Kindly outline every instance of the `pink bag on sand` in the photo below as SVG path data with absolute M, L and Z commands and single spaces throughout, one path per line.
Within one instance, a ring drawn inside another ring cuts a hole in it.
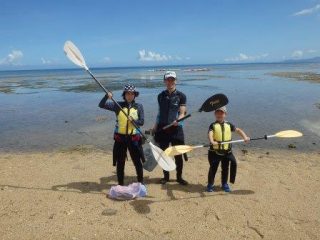
M 112 186 L 107 196 L 112 199 L 119 200 L 131 200 L 136 198 L 137 197 L 145 197 L 147 194 L 147 190 L 145 186 L 143 184 L 139 183 L 132 183 L 131 185 L 125 186 L 118 185 L 116 186 Z

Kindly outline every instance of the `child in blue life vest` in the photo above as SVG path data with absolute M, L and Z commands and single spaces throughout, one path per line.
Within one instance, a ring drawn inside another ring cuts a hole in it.
M 208 175 L 208 179 L 207 192 L 214 192 L 214 180 L 220 161 L 222 170 L 221 175 L 221 185 L 222 189 L 226 192 L 230 192 L 231 190 L 228 184 L 229 164 L 230 166 L 230 182 L 234 184 L 237 170 L 237 163 L 235 158 L 232 152 L 232 148 L 231 144 L 219 144 L 220 142 L 231 141 L 232 139 L 232 132 L 236 132 L 247 142 L 251 139 L 246 135 L 244 131 L 230 123 L 225 120 L 226 118 L 227 111 L 226 107 L 221 107 L 214 112 L 216 121 L 210 124 L 208 135 L 211 145 L 208 154 L 208 159 L 210 166 Z
M 113 160 L 113 164 L 116 168 L 117 176 L 119 185 L 124 185 L 124 174 L 125 162 L 127 158 L 127 151 L 128 149 L 135 167 L 137 176 L 137 181 L 143 184 L 143 170 L 142 163 L 144 160 L 144 156 L 142 146 L 142 138 L 139 132 L 120 109 L 114 102 L 107 100 L 112 98 L 112 93 L 110 93 L 103 97 L 99 104 L 99 107 L 111 111 L 115 112 L 117 118 L 114 133 Z M 141 126 L 144 124 L 144 113 L 142 104 L 136 102 L 135 99 L 139 94 L 134 85 L 129 84 L 124 87 L 122 96 L 125 101 L 118 102 L 124 111 L 129 115 L 130 119 L 136 123 L 136 125 Z

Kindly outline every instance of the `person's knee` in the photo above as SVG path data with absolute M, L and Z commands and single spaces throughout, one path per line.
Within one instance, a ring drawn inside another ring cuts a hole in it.
M 142 163 L 140 159 L 140 157 L 137 158 L 133 160 L 134 166 L 138 169 L 142 168 Z
M 224 163 L 223 165 L 222 163 L 222 170 L 224 171 L 228 171 L 229 167 L 229 164 L 228 163 Z

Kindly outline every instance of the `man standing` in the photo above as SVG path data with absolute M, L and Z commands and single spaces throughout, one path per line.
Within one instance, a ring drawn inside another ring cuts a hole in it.
M 185 116 L 186 110 L 186 98 L 185 94 L 177 90 L 176 89 L 176 73 L 172 71 L 167 71 L 164 76 L 164 83 L 166 87 L 166 90 L 162 91 L 158 96 L 159 111 L 157 117 L 156 123 L 153 129 L 155 135 L 155 139 L 161 149 L 165 150 L 171 144 L 172 146 L 176 145 L 180 145 L 184 144 L 184 136 L 183 127 L 181 122 L 177 122 L 177 120 Z M 177 182 L 182 185 L 186 185 L 189 183 L 182 178 L 183 162 L 183 155 L 179 155 L 175 157 L 177 176 Z M 169 171 L 163 171 L 165 177 L 160 180 L 161 184 L 166 184 L 169 180 Z M 165 126 L 173 122 L 175 122 L 173 126 L 165 130 L 161 129 Z

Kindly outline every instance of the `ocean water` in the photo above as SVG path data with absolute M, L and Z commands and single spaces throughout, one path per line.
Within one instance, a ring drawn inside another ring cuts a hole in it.
M 269 75 L 275 72 L 311 72 L 320 73 L 320 64 L 240 64 L 238 65 L 224 65 L 157 67 L 121 68 L 91 69 L 92 71 L 103 84 L 114 92 L 115 98 L 121 100 L 121 89 L 126 82 L 134 83 L 139 89 L 140 95 L 137 101 L 144 105 L 145 113 L 145 125 L 142 129 L 148 129 L 152 127 L 158 110 L 156 99 L 158 93 L 164 89 L 162 78 L 165 69 L 176 70 L 178 77 L 178 89 L 184 92 L 187 96 L 187 107 L 189 112 L 197 110 L 205 99 L 216 93 L 224 93 L 229 97 L 228 112 L 228 120 L 244 130 L 252 137 L 261 136 L 287 129 L 295 129 L 303 132 L 305 137 L 297 139 L 276 139 L 265 141 L 253 142 L 245 148 L 257 148 L 272 149 L 288 148 L 289 143 L 297 146 L 296 151 L 318 151 L 320 144 L 320 110 L 318 105 L 320 101 L 320 83 L 302 81 Z M 112 149 L 115 118 L 114 113 L 98 108 L 98 104 L 104 94 L 90 77 L 84 71 L 78 69 L 46 70 L 0 72 L 0 152 L 29 151 L 47 151 L 65 149 L 78 145 L 91 145 L 108 151 Z M 197 113 L 185 122 L 186 142 L 190 144 L 206 143 L 208 126 L 214 121 L 212 113 Z M 243 148 L 244 144 L 237 144 L 236 148 Z M 240 138 L 235 135 L 234 139 Z

